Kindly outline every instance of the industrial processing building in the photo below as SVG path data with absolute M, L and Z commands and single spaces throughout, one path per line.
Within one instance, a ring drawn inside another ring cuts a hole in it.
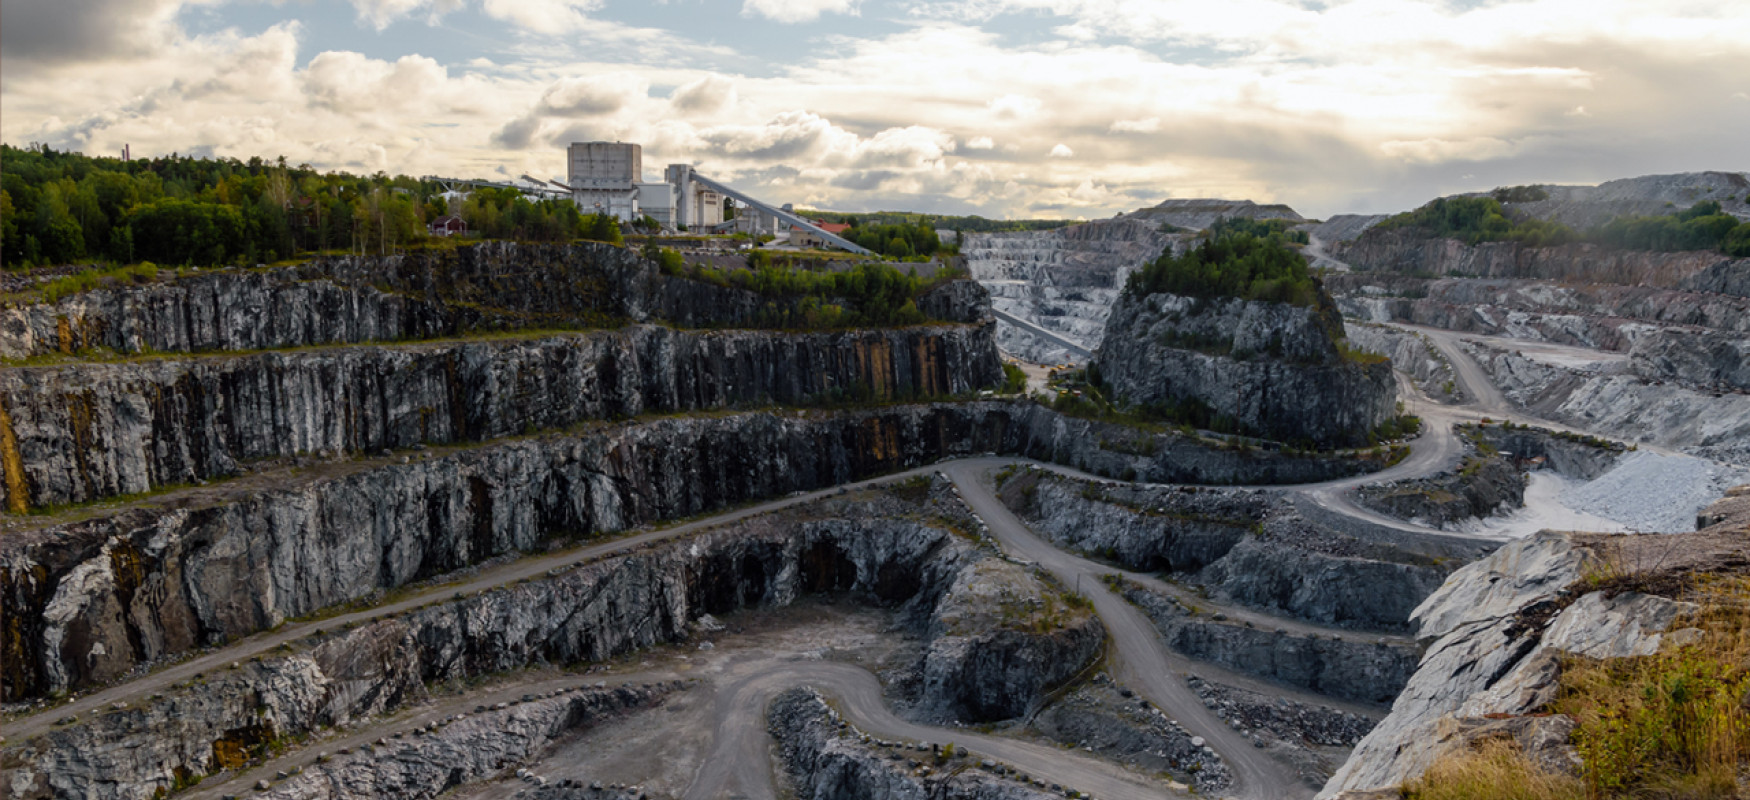
M 775 207 L 700 174 L 689 164 L 670 164 L 665 170 L 662 182 L 645 182 L 643 176 L 641 144 L 616 142 L 574 142 L 567 148 L 568 180 L 566 185 L 574 202 L 586 213 L 605 213 L 627 223 L 648 216 L 666 228 L 703 232 L 721 227 L 749 232 L 777 231 L 782 224 L 811 233 L 814 241 L 858 253 L 869 254 L 865 249 L 790 212 L 787 208 Z M 725 221 L 726 200 L 733 199 L 738 203 L 738 219 Z

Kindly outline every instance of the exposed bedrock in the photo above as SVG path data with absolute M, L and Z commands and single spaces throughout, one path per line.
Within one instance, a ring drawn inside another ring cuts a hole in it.
M 146 285 L 94 290 L 52 303 L 24 305 L 0 311 L 0 356 L 12 358 L 104 348 L 123 353 L 239 350 L 431 338 L 491 330 L 593 326 L 619 320 L 664 321 L 683 326 L 750 326 L 766 311 L 788 303 L 747 291 L 663 274 L 634 250 L 604 244 L 542 245 L 488 242 L 390 257 L 323 257 L 298 266 L 263 270 L 211 270 Z M 987 301 L 968 292 L 971 283 L 957 280 L 920 299 L 918 308 L 939 321 L 975 322 L 988 314 Z
M 753 331 L 683 332 L 655 326 L 531 339 L 361 348 L 7 370 L 0 378 L 0 401 L 4 406 L 8 503 L 14 508 L 76 502 L 234 474 L 240 461 L 321 451 L 370 452 L 419 444 L 486 440 L 584 421 L 645 413 L 774 404 L 807 404 L 842 399 L 893 399 L 963 393 L 1000 381 L 1000 366 L 988 323 L 829 333 L 788 334 Z
M 932 640 L 919 666 L 918 691 L 914 712 L 924 720 L 983 722 L 1015 717 L 1031 712 L 1046 693 L 1073 678 L 1098 650 L 1105 631 L 1088 604 L 1017 565 L 994 558 L 961 569 L 933 611 Z M 1038 626 L 1028 629 L 1014 624 L 1021 619 L 1036 621 Z
M 399 464 L 377 460 L 334 464 L 285 476 L 270 489 L 208 487 L 192 502 L 169 498 L 93 518 L 10 534 L 0 541 L 0 591 L 12 616 L 0 639 L 4 699 L 13 700 L 110 680 L 142 662 L 279 624 L 291 618 L 515 551 L 534 551 L 555 537 L 592 535 L 899 470 L 952 456 L 1005 451 L 1112 473 L 1141 466 L 1144 475 L 1219 482 L 1326 479 L 1367 469 L 1360 462 L 1214 450 L 1165 433 L 1151 456 L 1101 446 L 1136 431 L 1063 417 L 1037 404 L 992 401 L 796 415 L 758 413 L 610 425 L 594 431 L 489 444 Z
M 895 471 L 952 456 L 996 451 L 1052 453 L 1057 448 L 1089 447 L 1079 439 L 1062 445 L 1062 418 L 1032 403 L 984 402 L 891 407 L 872 411 L 794 414 L 756 413 L 603 426 L 600 430 L 491 444 L 401 463 L 363 462 L 292 474 L 272 489 L 243 489 L 190 503 L 145 504 L 110 514 L 0 538 L 0 588 L 9 616 L 0 646 L 6 701 L 112 680 L 137 664 L 276 625 L 285 620 L 512 552 L 538 550 L 553 538 L 593 535 Z M 1214 465 L 1238 455 L 1209 451 Z
M 903 628 L 932 641 L 918 670 L 936 666 L 973 686 L 925 682 L 918 700 L 925 707 L 953 710 L 964 707 L 968 691 L 985 693 L 992 711 L 1026 708 L 1093 657 L 1101 632 L 1091 615 L 1050 627 L 1036 613 L 1009 617 L 942 648 L 933 646 L 953 637 L 952 622 L 981 600 L 968 596 L 968 570 L 987 570 L 996 556 L 948 528 L 973 524 L 944 482 L 923 485 L 911 500 L 879 491 L 849 495 L 623 556 L 601 559 L 530 581 L 439 601 L 335 636 L 308 653 L 276 658 L 213 676 L 206 686 L 185 686 L 135 708 L 59 729 L 7 751 L 9 785 L 28 788 L 20 796 L 149 797 L 159 786 L 239 765 L 258 744 L 398 708 L 424 695 L 427 684 L 452 683 L 534 664 L 594 661 L 663 642 L 685 640 L 698 617 L 754 606 L 786 605 L 804 593 L 831 592 L 894 609 Z M 1048 592 L 1024 573 L 989 576 L 1023 597 Z
M 1449 559 L 1434 557 L 1385 541 L 1372 541 L 1310 521 L 1284 497 L 1259 490 L 1162 487 L 1105 486 L 1030 470 L 1012 476 L 1000 486 L 1002 499 L 1035 530 L 1059 546 L 1110 559 L 1132 569 L 1173 571 L 1230 601 L 1323 624 L 1386 631 L 1404 630 L 1412 608 L 1437 587 L 1451 568 Z
M 1455 428 L 1462 437 L 1465 449 L 1460 465 L 1437 474 L 1359 487 L 1358 496 L 1363 504 L 1393 516 L 1445 530 L 1462 529 L 1466 522 L 1523 507 L 1528 469 L 1547 469 L 1570 480 L 1591 481 L 1610 471 L 1628 449 L 1623 444 L 1575 433 L 1504 423 L 1500 425 L 1460 425 Z
M 1354 241 L 1333 243 L 1332 254 L 1358 270 L 1488 278 L 1516 278 L 1648 286 L 1727 293 L 1749 283 L 1750 259 L 1735 259 L 1713 250 L 1669 253 L 1614 249 L 1592 244 L 1574 244 L 1551 247 L 1529 247 L 1516 242 L 1488 242 L 1472 246 L 1453 239 L 1425 238 L 1419 232 L 1407 229 L 1383 231 L 1374 228 Z
M 1060 796 L 977 769 L 964 769 L 964 756 L 934 775 L 920 776 L 904 761 L 890 759 L 887 754 L 862 742 L 856 731 L 849 729 L 816 690 L 800 688 L 785 692 L 774 700 L 768 709 L 768 730 L 778 744 L 780 764 L 789 778 L 794 795 L 805 800 L 905 800 L 931 798 L 946 800 L 1045 800 Z M 933 765 L 936 761 L 932 754 L 916 754 Z
M 1464 402 L 1462 387 L 1458 386 L 1454 368 L 1442 351 L 1421 334 L 1380 325 L 1362 324 L 1346 324 L 1347 337 L 1355 346 L 1387 357 L 1395 369 L 1409 375 L 1421 392 L 1437 402 L 1451 403 Z
M 1707 391 L 1681 385 L 1663 384 L 1620 372 L 1570 367 L 1535 359 L 1513 350 L 1485 343 L 1468 343 L 1464 347 L 1511 402 L 1537 416 L 1626 441 L 1642 441 L 1736 464 L 1750 464 L 1750 405 L 1741 393 Z
M 1105 673 L 1100 673 L 1049 704 L 1030 720 L 1029 726 L 1048 739 L 1068 748 L 1079 747 L 1146 772 L 1167 772 L 1207 795 L 1217 795 L 1232 784 L 1232 771 L 1213 751 L 1193 743 L 1198 737 L 1127 688 L 1118 685 Z
M 1631 591 L 1590 591 L 1579 579 L 1599 563 L 1595 542 L 1616 542 L 1641 554 L 1625 556 L 1620 564 L 1676 574 L 1742 567 L 1741 532 L 1607 538 L 1546 532 L 1508 543 L 1490 557 L 1457 570 L 1415 613 L 1419 637 L 1432 644 L 1388 716 L 1363 740 L 1320 795 L 1389 790 L 1421 775 L 1439 756 L 1493 735 L 1514 739 L 1536 763 L 1571 772 L 1580 762 L 1569 741 L 1573 719 L 1538 713 L 1557 697 L 1561 658 L 1569 654 L 1604 659 L 1652 654 L 1666 638 L 1697 633 L 1670 629 L 1694 607 L 1685 601 Z M 1682 538 L 1675 550 L 1669 539 Z
M 1414 671 L 1421 649 L 1412 645 L 1327 638 L 1257 628 L 1194 611 L 1172 597 L 1130 581 L 1121 582 L 1121 594 L 1147 614 L 1170 647 L 1190 657 L 1227 666 L 1235 670 L 1334 697 L 1384 705 L 1394 699 Z
M 276 800 L 366 800 L 370 798 L 433 798 L 459 784 L 495 776 L 536 757 L 559 737 L 618 719 L 657 704 L 675 686 L 586 688 L 520 703 L 505 710 L 490 710 L 439 726 L 434 732 L 336 757 L 328 762 L 313 765 L 270 790 L 254 796 Z
M 1099 344 L 1110 309 L 1130 272 L 1159 255 L 1181 238 L 1161 232 L 1159 224 L 1130 218 L 1085 223 L 1056 230 L 965 235 L 960 248 L 972 276 L 990 292 L 994 307 L 1059 333 L 1091 350 Z M 1057 363 L 1065 359 L 1066 351 L 1015 326 L 998 322 L 998 341 L 1005 351 L 1034 362 Z
M 1750 390 L 1750 336 L 1722 334 L 1712 331 L 1667 328 L 1649 332 L 1636 338 L 1630 353 L 1630 367 L 1635 374 L 1647 379 L 1678 382 L 1701 387 L 1742 391 Z
M 1101 376 L 1116 398 L 1131 405 L 1172 407 L 1194 402 L 1234 421 L 1242 430 L 1284 441 L 1309 441 L 1324 446 L 1355 444 L 1395 413 L 1396 387 L 1389 362 L 1358 363 L 1340 355 L 1335 340 L 1343 330 L 1334 308 L 1324 311 L 1292 305 L 1230 299 L 1198 299 L 1159 293 L 1145 296 L 1124 295 L 1114 308 L 1096 361 Z
M 1445 530 L 1459 530 L 1466 522 L 1523 508 L 1526 477 L 1511 458 L 1496 453 L 1487 455 L 1476 452 L 1473 448 L 1458 468 L 1433 475 L 1360 487 L 1357 496 L 1362 504 L 1394 517 Z
M 1456 330 L 1528 338 L 1625 351 L 1637 332 L 1656 329 L 1631 323 L 1644 322 L 1663 326 L 1689 326 L 1742 334 L 1750 333 L 1750 298 L 1646 286 L 1579 282 L 1557 283 L 1533 280 L 1426 278 L 1386 273 L 1359 272 L 1327 275 L 1323 280 L 1347 314 L 1375 321 L 1402 321 Z

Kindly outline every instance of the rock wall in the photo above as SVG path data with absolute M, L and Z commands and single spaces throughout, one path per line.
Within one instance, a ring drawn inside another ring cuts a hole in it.
M 1365 486 L 1359 489 L 1357 495 L 1362 504 L 1396 518 L 1443 530 L 1462 530 L 1465 523 L 1524 507 L 1525 476 L 1512 460 L 1498 454 L 1481 455 L 1472 448 L 1458 468 L 1433 475 Z
M 1591 244 L 1575 244 L 1552 247 L 1530 247 L 1514 242 L 1488 242 L 1472 246 L 1452 239 L 1426 238 L 1415 230 L 1373 230 L 1353 241 L 1332 243 L 1332 255 L 1359 270 L 1441 276 L 1533 279 L 1568 282 L 1638 285 L 1705 291 L 1739 288 L 1733 278 L 1750 269 L 1749 265 L 1713 250 L 1666 253 L 1614 249 Z
M 1357 272 L 1325 276 L 1324 282 L 1346 314 L 1374 321 L 1400 321 L 1449 329 L 1535 339 L 1615 350 L 1626 350 L 1638 332 L 1652 327 L 1632 325 L 1638 321 L 1660 326 L 1689 326 L 1742 334 L 1750 333 L 1750 297 L 1645 286 L 1527 280 L 1443 278 L 1433 279 L 1387 273 Z
M 812 689 L 794 689 L 775 698 L 768 711 L 768 730 L 778 744 L 780 762 L 791 781 L 794 795 L 805 800 L 886 800 L 902 798 L 940 798 L 944 800 L 1046 800 L 1057 796 L 974 769 L 948 769 L 931 776 L 917 776 L 904 762 L 891 760 L 848 730 L 822 697 Z
M 8 701 L 109 681 L 143 662 L 276 625 L 285 620 L 512 552 L 538 550 L 553 538 L 604 533 L 895 471 L 952 456 L 996 451 L 1047 454 L 1057 448 L 1060 418 L 1037 405 L 988 402 L 895 407 L 858 412 L 677 418 L 494 444 L 401 463 L 379 461 L 305 471 L 269 489 L 250 488 L 122 511 L 0 538 L 0 589 L 9 617 L 0 642 L 4 697 Z
M 1195 579 L 1218 594 L 1240 604 L 1297 617 L 1315 623 L 1350 628 L 1389 631 L 1405 630 L 1411 609 L 1437 587 L 1450 567 L 1424 560 L 1410 563 L 1338 554 L 1308 547 L 1280 538 L 1252 538 L 1238 543 L 1225 558 L 1201 570 Z
M 1560 654 L 1613 658 L 1656 653 L 1672 623 L 1689 607 L 1686 603 L 1638 593 L 1576 592 L 1573 588 L 1595 556 L 1568 534 L 1546 532 L 1509 543 L 1488 558 L 1458 570 L 1415 611 L 1420 638 L 1432 644 L 1387 717 L 1359 745 L 1319 796 L 1330 797 L 1340 793 L 1389 790 L 1419 775 L 1442 754 L 1493 734 L 1510 736 L 1532 751 L 1536 760 L 1565 768 L 1578 763 L 1567 740 L 1574 721 L 1565 717 L 1532 715 L 1555 698 Z
M 0 399 L 20 463 L 7 459 L 7 500 L 11 508 L 71 503 L 236 474 L 242 461 L 323 451 L 370 452 L 419 444 L 479 441 L 599 419 L 646 413 L 781 404 L 803 405 L 847 399 L 903 399 L 964 393 L 1001 382 L 1000 365 L 987 323 L 831 333 L 683 332 L 652 326 L 524 340 L 506 340 L 15 369 L 0 374 Z
M 1159 223 L 1122 219 L 1086 223 L 1057 230 L 964 235 L 961 250 L 972 276 L 989 291 L 995 308 L 1055 331 L 1091 350 L 1099 346 L 1109 311 L 1129 274 L 1145 262 L 1152 260 L 1183 238 L 1161 232 Z M 997 338 L 1004 351 L 1036 363 L 1059 363 L 1066 360 L 1066 350 L 999 321 Z
M 1369 541 L 1310 521 L 1285 498 L 1261 491 L 1176 487 L 1105 486 L 1030 470 L 1013 475 L 1000 486 L 1003 501 L 1035 530 L 1057 545 L 1112 560 L 1138 571 L 1171 570 L 1207 588 L 1215 596 L 1245 605 L 1328 625 L 1390 631 L 1405 629 L 1411 609 L 1438 586 L 1450 569 L 1449 559 L 1426 555 L 1386 542 Z
M 1395 369 L 1407 374 L 1423 394 L 1440 403 L 1447 404 L 1464 402 L 1463 389 L 1458 386 L 1454 369 L 1443 353 L 1424 336 L 1417 333 L 1379 325 L 1361 324 L 1349 324 L 1345 326 L 1348 340 L 1355 346 L 1388 358 Z
M 1369 703 L 1388 703 L 1394 700 L 1414 671 L 1421 654 L 1418 647 L 1383 642 L 1365 643 L 1345 639 L 1298 635 L 1282 630 L 1268 631 L 1197 614 L 1170 597 L 1126 580 L 1122 585 L 1122 596 L 1145 611 L 1170 647 L 1190 657 L 1227 666 L 1235 670 L 1330 696 Z
M 1108 322 L 1108 334 L 1095 360 L 1110 395 L 1136 406 L 1171 406 L 1192 401 L 1233 420 L 1242 430 L 1284 441 L 1308 440 L 1322 446 L 1355 444 L 1395 413 L 1396 385 L 1389 362 L 1358 363 L 1340 356 L 1335 341 L 1343 329 L 1335 314 L 1296 306 L 1230 299 L 1203 300 L 1161 293 L 1121 297 Z
M 583 688 L 521 703 L 504 710 L 490 710 L 439 726 L 434 732 L 387 746 L 340 756 L 329 762 L 315 764 L 256 797 L 274 800 L 363 800 L 382 797 L 433 798 L 458 784 L 485 779 L 507 771 L 506 763 L 514 764 L 534 757 L 560 737 L 649 708 L 679 686 L 669 685 L 657 687 Z
M 921 696 L 915 711 L 924 718 L 945 721 L 985 722 L 1018 717 L 1034 710 L 1038 702 L 1053 690 L 1075 677 L 1097 652 L 1106 632 L 1089 607 L 1075 602 L 1061 587 L 1044 581 L 1017 565 L 992 558 L 960 571 L 953 584 L 936 605 L 931 643 L 920 665 Z M 1036 620 L 1043 631 L 1018 629 L 1015 619 Z
M 920 670 L 937 668 L 970 686 L 924 682 L 922 704 L 957 711 L 973 691 L 988 700 L 986 714 L 1025 707 L 1092 658 L 1102 634 L 1095 620 L 1034 634 L 1033 616 L 1013 619 L 937 648 L 966 606 L 967 572 L 986 568 L 996 557 L 945 526 L 972 524 L 946 483 L 938 482 L 914 500 L 879 492 L 821 501 L 789 514 L 759 517 L 732 527 L 552 572 L 543 578 L 443 600 L 332 637 L 311 652 L 272 659 L 213 677 L 213 684 L 177 690 L 124 715 L 111 714 L 67 727 L 7 752 L 8 772 L 0 777 L 22 796 L 150 797 L 158 786 L 240 764 L 246 750 L 263 742 L 394 710 L 424 695 L 426 684 L 458 681 L 536 664 L 596 661 L 663 642 L 685 640 L 698 617 L 753 606 L 786 605 L 805 593 L 828 592 L 895 608 L 901 624 L 933 641 Z M 1038 593 L 1026 580 L 1009 589 Z
M 747 291 L 663 274 L 634 250 L 597 243 L 550 245 L 487 242 L 386 257 L 322 257 L 295 267 L 255 270 L 201 270 L 160 282 L 85 292 L 54 303 L 29 304 L 0 310 L 0 357 L 17 358 L 101 348 L 123 353 L 230 351 L 433 338 L 499 330 L 593 327 L 627 321 L 663 321 L 682 326 L 752 327 L 768 309 L 786 309 L 793 301 L 769 298 Z M 972 323 L 987 315 L 985 300 L 967 293 L 971 283 L 953 280 L 919 302 L 919 308 L 937 320 Z
M 1001 484 L 1001 498 L 1037 532 L 1060 547 L 1103 556 L 1136 570 L 1194 572 L 1223 558 L 1235 545 L 1259 528 L 1273 498 L 1263 491 L 1187 487 L 1183 490 L 1125 486 L 1101 487 L 1028 469 Z
M 1636 376 L 1615 372 L 1577 369 L 1533 359 L 1512 350 L 1483 344 L 1468 344 L 1466 349 L 1510 401 L 1538 416 L 1629 442 L 1643 441 L 1734 464 L 1750 464 L 1750 404 L 1741 393 L 1712 392 L 1671 384 L 1661 385 Z
M 1725 334 L 1713 331 L 1665 328 L 1652 331 L 1635 339 L 1630 352 L 1630 366 L 1635 374 L 1649 380 L 1678 382 L 1705 389 L 1740 391 L 1750 390 L 1750 336 Z

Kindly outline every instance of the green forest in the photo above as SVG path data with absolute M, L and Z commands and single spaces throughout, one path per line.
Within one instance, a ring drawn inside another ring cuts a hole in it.
M 1191 297 L 1229 297 L 1316 307 L 1319 301 L 1319 288 L 1304 257 L 1289 245 L 1284 233 L 1270 225 L 1250 220 L 1221 220 L 1211 227 L 1209 235 L 1182 256 L 1173 256 L 1170 251 L 1131 275 L 1124 291 L 1130 294 L 1149 294 L 1162 292 Z
M 1722 212 L 1718 201 L 1703 201 L 1675 214 L 1619 217 L 1593 230 L 1581 232 L 1563 224 L 1541 220 L 1509 218 L 1498 197 L 1519 197 L 1527 187 L 1516 187 L 1517 194 L 1497 190 L 1496 196 L 1439 198 L 1413 211 L 1391 217 L 1374 226 L 1379 230 L 1410 229 L 1430 237 L 1453 238 L 1472 245 L 1494 241 L 1512 241 L 1535 247 L 1587 242 L 1624 249 L 1665 252 L 1697 250 L 1717 250 L 1735 257 L 1750 257 L 1750 224 Z
M 327 173 L 278 161 L 199 158 L 175 155 L 126 161 L 55 151 L 45 146 L 18 148 L 0 144 L 0 248 L 6 268 L 85 262 L 138 263 L 204 266 L 271 262 L 314 251 L 347 251 L 378 255 L 426 238 L 427 223 L 450 212 L 438 183 L 404 176 Z M 529 200 L 513 189 L 480 188 L 457 209 L 476 235 L 534 241 L 621 240 L 617 224 L 610 217 L 582 214 L 567 200 Z

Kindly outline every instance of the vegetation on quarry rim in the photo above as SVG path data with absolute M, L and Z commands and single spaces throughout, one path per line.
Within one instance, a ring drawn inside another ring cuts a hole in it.
M 1183 255 L 1175 256 L 1169 251 L 1132 274 L 1125 285 L 1125 294 L 1136 296 L 1165 293 L 1197 298 L 1235 298 L 1316 308 L 1321 305 L 1321 292 L 1305 258 L 1290 245 L 1283 226 L 1245 219 L 1222 219 L 1213 224 L 1207 237 Z
M 1667 636 L 1663 648 L 1653 655 L 1601 660 L 1569 655 L 1562 660 L 1558 697 L 1547 711 L 1572 717 L 1577 725 L 1570 739 L 1582 761 L 1579 775 L 1550 772 L 1534 763 L 1510 740 L 1494 738 L 1443 756 L 1419 779 L 1405 785 L 1403 795 L 1414 800 L 1613 800 L 1623 798 L 1670 800 L 1726 800 L 1737 797 L 1740 779 L 1750 761 L 1750 577 L 1697 576 L 1689 593 L 1699 609 L 1674 623 L 1673 630 L 1696 629 L 1696 636 Z M 1594 576 L 1591 585 L 1635 586 L 1632 575 Z

